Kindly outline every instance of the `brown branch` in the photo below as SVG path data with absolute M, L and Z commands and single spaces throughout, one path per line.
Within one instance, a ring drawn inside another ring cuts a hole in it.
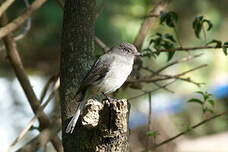
M 149 105 L 148 109 L 149 107 L 148 121 L 147 128 L 148 134 L 151 130 L 152 132 L 152 105 L 151 92 L 148 93 L 148 99 Z M 153 137 L 149 136 L 147 136 L 147 139 L 146 150 L 148 150 L 151 148 L 149 147 L 154 147 L 155 141 L 154 142 Z M 152 141 L 152 145 L 151 143 Z
M 110 48 L 103 43 L 97 36 L 95 36 L 95 40 L 96 44 L 102 48 L 104 52 L 107 52 Z
M 160 85 L 159 83 L 155 82 L 154 81 L 154 85 L 155 85 L 160 88 L 165 90 L 166 91 L 172 93 L 174 93 L 174 91 Z
M 18 41 L 24 38 L 31 28 L 31 26 L 32 22 L 31 17 L 27 19 L 27 22 L 23 30 L 16 36 L 14 38 L 15 41 Z M 30 5 L 28 0 L 24 0 L 25 6 L 27 9 L 28 9 Z
M 210 121 L 215 119 L 216 118 L 220 117 L 228 113 L 226 110 L 225 112 L 223 112 L 219 114 L 215 115 L 200 122 L 195 125 L 194 125 L 187 129 L 182 132 L 181 132 L 178 134 L 174 136 L 159 143 L 155 145 L 155 148 L 157 148 L 165 144 L 169 143 L 169 142 L 174 140 L 179 137 L 191 131 L 192 131 L 192 129 L 196 128 Z
M 57 75 L 55 75 L 49 78 L 49 79 L 43 88 L 41 94 L 40 98 L 40 102 L 42 103 L 44 98 L 46 95 L 51 84 L 53 84 L 52 88 L 53 87 L 55 87 L 56 82 L 59 81 L 58 78 L 59 80 L 59 76 Z
M 32 109 L 36 115 L 39 110 L 40 104 L 33 90 L 27 75 L 24 69 L 19 53 L 18 53 L 16 44 L 11 33 L 7 33 L 9 34 L 3 38 L 3 42 L 4 42 L 9 60 L 18 79 L 25 93 L 30 105 Z M 49 126 L 50 122 L 47 116 L 44 112 L 42 112 L 40 113 L 38 118 L 40 123 L 40 128 L 41 130 Z M 60 139 L 56 136 L 52 139 L 52 142 L 57 151 L 62 152 L 63 150 L 64 149 L 59 149 L 61 144 L 61 143 Z M 5 15 L 1 18 L 1 25 L 5 25 L 7 23 L 7 19 Z
M 59 132 L 61 128 L 60 126 L 61 126 L 59 121 L 55 121 L 55 124 L 52 124 L 52 127 L 47 128 L 41 131 L 39 135 L 38 136 L 34 138 L 29 142 L 18 150 L 16 151 L 19 152 L 34 152 L 38 150 L 38 149 L 46 146 L 46 145 L 49 141 L 50 140 Z
M 25 12 L 21 15 L 15 19 L 11 22 L 4 26 L 5 27 L 0 28 L 0 38 L 2 38 L 10 33 L 14 31 L 18 28 L 31 16 L 33 12 L 40 8 L 47 0 L 35 0 Z
M 144 91 L 144 93 L 143 93 L 139 95 L 138 95 L 128 98 L 128 101 L 133 100 L 142 96 L 146 95 L 146 94 L 155 92 L 170 85 L 174 83 L 176 80 L 174 80 L 170 82 L 161 86 L 161 87 L 148 91 Z
M 175 77 L 177 77 L 182 76 L 186 74 L 197 70 L 201 68 L 207 67 L 209 65 L 205 64 L 203 64 L 201 65 L 196 67 L 181 73 L 174 76 Z
M 155 6 L 152 10 L 151 9 L 148 16 L 152 15 L 151 17 L 145 18 L 145 19 L 139 31 L 139 32 L 134 41 L 135 46 L 139 49 L 141 49 L 141 47 L 145 38 L 151 29 L 155 24 L 154 24 L 156 21 L 156 16 L 159 16 L 161 11 L 165 10 L 167 6 L 167 5 L 169 2 L 169 0 L 162 0 L 156 5 Z
M 189 61 L 195 58 L 202 56 L 204 54 L 196 54 L 198 55 L 193 55 L 185 57 L 181 59 L 171 62 L 163 67 L 156 71 L 154 72 L 157 73 L 161 73 L 159 72 L 163 71 L 169 67 L 176 64 L 184 62 Z
M 182 47 L 170 49 L 166 49 L 158 50 L 158 52 L 165 52 L 180 51 L 194 51 L 202 49 L 220 49 L 222 48 L 218 48 L 214 46 L 199 46 L 195 47 Z
M 38 118 L 40 114 L 48 104 L 56 95 L 56 91 L 58 90 L 59 86 L 58 80 L 56 79 L 54 83 L 54 88 L 53 90 L 47 99 L 40 107 L 37 113 L 29 122 L 26 127 L 22 130 L 18 136 L 12 143 L 10 146 L 10 148 L 11 148 L 17 144 L 28 132 L 32 126 L 35 122 L 37 118 Z M 46 85 L 47 87 L 50 81 L 47 81 L 49 82 L 45 85 L 44 89 L 45 91 Z M 52 80 L 51 78 L 50 80 Z
M 207 66 L 207 64 L 203 64 L 203 65 L 198 66 L 189 70 L 183 72 L 175 75 L 161 75 L 161 74 L 156 76 L 152 75 L 152 76 L 139 79 L 127 80 L 128 83 L 136 83 L 134 82 L 147 83 L 154 82 L 163 80 L 172 79 L 180 79 L 180 76 L 182 76 L 188 73 L 192 72 L 201 68 L 203 68 Z
M 1 4 L 0 9 L 0 18 L 6 10 L 12 5 L 15 0 L 6 0 Z

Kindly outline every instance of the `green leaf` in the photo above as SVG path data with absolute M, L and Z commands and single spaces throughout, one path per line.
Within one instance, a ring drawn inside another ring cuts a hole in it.
M 202 31 L 203 21 L 203 16 L 199 16 L 195 17 L 195 18 L 192 25 L 193 25 L 194 32 L 197 38 L 199 39 L 200 37 L 200 32 Z
M 163 12 L 161 12 L 160 15 L 160 24 L 163 24 L 165 21 L 167 17 L 167 13 Z
M 205 107 L 201 110 L 203 110 L 203 113 L 210 112 L 210 113 L 214 113 L 214 110 L 211 109 L 207 107 Z
M 173 57 L 175 53 L 175 51 L 172 51 L 168 52 L 168 57 L 167 61 L 170 61 Z
M 224 44 L 223 45 L 228 47 L 228 42 L 224 42 Z
M 205 104 L 200 100 L 196 98 L 193 98 L 187 101 L 190 103 L 197 103 L 201 105 Z
M 212 106 L 214 107 L 215 105 L 215 101 L 211 99 L 207 101 L 209 102 L 208 103 Z
M 176 43 L 176 41 L 174 37 L 173 36 L 173 35 L 166 33 L 164 36 L 165 38 L 175 43 Z
M 160 24 L 166 23 L 167 26 L 173 28 L 174 28 L 176 23 L 178 19 L 178 17 L 176 13 L 172 11 L 168 12 L 161 12 L 160 15 Z
M 223 47 L 222 48 L 225 55 L 227 56 L 228 54 L 227 50 L 228 46 L 228 42 L 224 42 Z
M 211 21 L 206 19 L 205 20 L 204 18 L 203 23 L 207 23 L 208 25 L 207 31 L 210 31 L 213 27 L 213 25 Z
M 147 49 L 144 49 L 141 51 L 141 55 L 144 57 L 149 57 L 149 58 L 153 56 L 154 58 L 154 54 L 150 48 L 145 48 Z
M 228 55 L 227 51 L 227 47 L 222 47 L 223 51 L 226 56 Z
M 200 95 L 204 96 L 204 92 L 200 91 L 196 91 L 195 93 L 202 94 Z
M 215 40 L 215 39 L 207 43 L 207 45 L 214 44 L 215 44 L 215 48 L 221 48 L 222 46 L 222 41 L 218 40 Z
M 155 136 L 159 135 L 159 132 L 157 131 L 148 131 L 147 134 L 147 136 Z

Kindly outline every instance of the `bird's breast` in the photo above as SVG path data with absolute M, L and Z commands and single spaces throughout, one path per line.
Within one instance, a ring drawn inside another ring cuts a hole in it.
M 133 58 L 132 61 L 130 60 L 125 59 L 123 60 L 120 58 L 115 60 L 114 61 L 110 66 L 109 70 L 103 80 L 99 86 L 100 90 L 105 93 L 111 93 L 115 91 L 120 88 L 127 79 L 127 78 L 130 74 L 132 70 L 133 64 Z

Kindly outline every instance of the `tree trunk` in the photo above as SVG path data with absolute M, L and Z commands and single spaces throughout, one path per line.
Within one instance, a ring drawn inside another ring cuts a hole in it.
M 95 8 L 95 0 L 66 0 L 65 4 L 62 37 L 61 63 L 60 76 L 61 84 L 60 89 L 61 105 L 63 141 L 64 151 L 67 152 L 95 152 L 93 151 L 104 152 L 108 151 L 115 152 L 125 152 L 129 151 L 128 146 L 128 104 L 126 100 L 112 100 L 111 102 L 103 101 L 103 104 L 94 100 L 89 100 L 82 115 L 79 120 L 73 134 L 66 134 L 65 131 L 66 127 L 75 111 L 77 106 L 77 101 L 74 97 L 81 81 L 94 61 L 94 40 Z

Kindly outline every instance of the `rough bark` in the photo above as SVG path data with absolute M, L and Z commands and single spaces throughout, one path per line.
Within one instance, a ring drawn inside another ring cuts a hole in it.
M 121 100 L 115 100 L 115 99 L 110 102 L 106 100 L 101 103 L 95 100 L 89 100 L 87 104 L 85 105 L 85 109 L 77 124 L 76 128 L 72 135 L 77 142 L 71 141 L 67 141 L 75 147 L 75 151 L 80 152 L 129 152 L 128 137 L 129 134 L 128 129 L 128 119 L 129 105 L 127 101 L 123 99 Z
M 124 152 L 128 151 L 127 136 L 128 138 L 127 122 L 128 118 L 127 101 L 122 100 L 118 101 L 113 99 L 112 103 L 105 102 L 104 106 L 96 101 L 89 102 L 86 107 L 84 112 L 83 119 L 80 117 L 74 132 L 71 134 L 66 134 L 65 131 L 67 125 L 75 111 L 77 106 L 77 101 L 75 98 L 75 94 L 83 77 L 84 77 L 92 63 L 94 62 L 94 57 L 93 53 L 94 49 L 94 34 L 95 12 L 95 0 L 67 0 L 65 3 L 63 25 L 62 40 L 61 61 L 60 78 L 61 82 L 60 89 L 61 105 L 63 141 L 64 149 L 65 152 L 92 152 L 97 151 L 101 152 L 108 151 L 119 151 Z

